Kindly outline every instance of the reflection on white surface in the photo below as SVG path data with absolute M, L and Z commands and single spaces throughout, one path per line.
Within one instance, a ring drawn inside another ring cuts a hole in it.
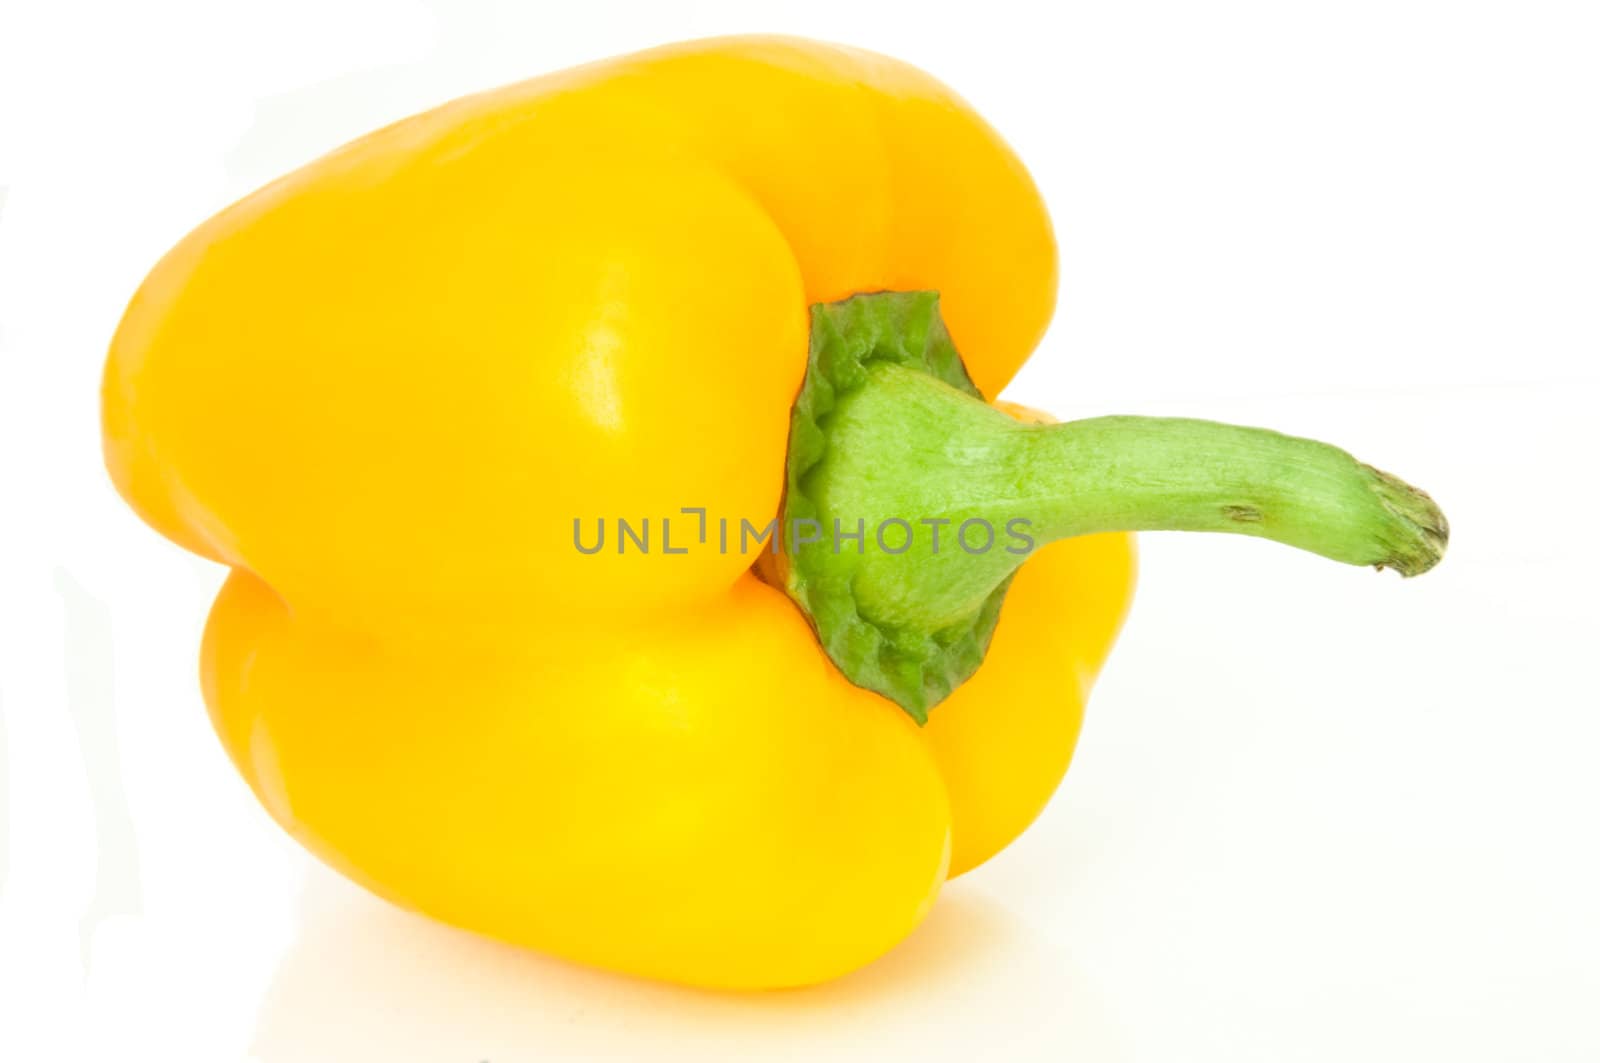
M 1093 985 L 1062 951 L 1049 947 L 981 893 L 951 885 L 922 929 L 879 962 L 836 982 L 808 989 L 752 994 L 719 994 L 640 981 L 586 969 L 449 928 L 396 909 L 319 867 L 312 872 L 303 901 L 303 923 L 265 998 L 251 1051 L 264 1063 L 346 1063 L 358 1059 L 394 1063 L 515 1063 L 540 1059 L 601 1058 L 664 1060 L 898 1058 L 914 1044 L 919 1059 L 1068 1058 L 1104 1063 L 1130 1058 Z

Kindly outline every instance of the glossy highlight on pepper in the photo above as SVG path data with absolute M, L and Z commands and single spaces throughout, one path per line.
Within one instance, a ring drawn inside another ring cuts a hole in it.
M 1057 249 L 1039 192 L 1014 154 L 965 103 L 928 75 L 877 54 L 801 40 L 761 37 L 693 42 L 610 60 L 458 100 L 358 139 L 248 196 L 201 225 L 163 258 L 136 293 L 113 341 L 102 388 L 105 459 L 117 488 L 143 519 L 177 544 L 232 569 L 212 609 L 200 655 L 205 700 L 226 751 L 270 815 L 320 858 L 390 901 L 459 926 L 617 972 L 741 990 L 810 984 L 852 971 L 894 946 L 924 918 L 945 879 L 979 865 L 1014 839 L 1041 810 L 1069 764 L 1089 691 L 1127 609 L 1135 570 L 1130 529 L 1166 527 L 1259 534 L 1357 564 L 1437 561 L 1445 526 L 1427 498 L 1321 444 L 1196 422 L 1059 425 L 1022 407 L 989 403 L 1026 359 L 1052 316 Z M 1049 531 L 1033 554 L 973 567 L 870 550 L 842 561 L 755 546 L 679 553 L 573 549 L 574 519 L 596 516 L 772 520 L 782 514 L 881 518 L 892 481 L 909 516 L 958 512 L 1039 517 Z M 1065 474 L 1133 453 L 1144 495 L 1110 473 L 1074 488 Z M 1170 456 L 1215 445 L 1224 457 L 1175 469 Z M 1321 488 L 1294 479 L 1310 462 Z

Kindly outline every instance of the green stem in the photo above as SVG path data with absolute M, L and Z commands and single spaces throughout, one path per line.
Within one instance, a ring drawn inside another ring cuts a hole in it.
M 1448 534 L 1443 515 L 1427 495 L 1329 445 L 1265 430 L 1186 419 L 1108 417 L 1063 424 L 1025 424 L 985 404 L 972 388 L 937 317 L 936 301 L 924 293 L 887 293 L 814 308 L 812 366 L 794 414 L 785 516 L 791 535 L 784 586 L 811 618 L 824 647 L 848 678 L 893 699 L 919 720 L 980 664 L 1010 577 L 1032 549 L 1058 539 L 1113 530 L 1215 531 L 1263 537 L 1343 562 L 1419 574 L 1439 562 Z M 817 541 L 805 544 L 792 530 L 796 522 L 815 522 Z
M 1034 467 L 1041 514 L 1051 539 L 1111 530 L 1228 532 L 1265 538 L 1345 563 L 1395 569 L 1406 577 L 1426 572 L 1441 560 L 1448 533 L 1443 515 L 1426 494 L 1328 444 L 1266 430 L 1191 419 L 1114 416 L 1041 428 L 1041 458 Z

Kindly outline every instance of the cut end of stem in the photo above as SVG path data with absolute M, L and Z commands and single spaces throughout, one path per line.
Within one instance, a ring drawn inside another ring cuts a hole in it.
M 1445 554 L 1449 537 L 1448 522 L 1440 508 L 1427 493 L 1386 472 L 1364 464 L 1362 468 L 1371 476 L 1371 489 L 1385 510 L 1398 519 L 1387 524 L 1386 555 L 1373 563 L 1378 570 L 1392 568 L 1404 577 L 1420 575 L 1436 566 Z

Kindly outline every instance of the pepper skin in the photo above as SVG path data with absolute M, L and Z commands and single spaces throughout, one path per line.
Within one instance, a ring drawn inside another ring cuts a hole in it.
M 201 655 L 204 696 L 225 749 L 272 817 L 323 860 L 392 902 L 471 930 L 613 970 L 714 988 L 794 987 L 839 976 L 883 954 L 923 919 L 945 879 L 988 860 L 1038 815 L 1070 761 L 1087 694 L 1130 601 L 1132 540 L 1120 532 L 1068 539 L 1043 548 L 1017 572 L 983 665 L 919 726 L 893 703 L 840 674 L 795 603 L 751 570 L 762 548 L 576 552 L 573 520 L 671 518 L 674 538 L 694 534 L 682 507 L 761 524 L 781 510 L 789 414 L 808 361 L 808 307 L 864 292 L 933 290 L 976 387 L 991 397 L 1012 377 L 1044 331 L 1056 296 L 1056 251 L 1048 217 L 1030 177 L 997 135 L 941 84 L 904 64 L 853 49 L 777 37 L 694 42 L 608 61 L 455 101 L 362 138 L 261 189 L 198 227 L 159 263 L 135 295 L 113 341 L 103 387 L 105 456 L 117 488 L 144 520 L 181 546 L 232 568 L 209 619 Z

